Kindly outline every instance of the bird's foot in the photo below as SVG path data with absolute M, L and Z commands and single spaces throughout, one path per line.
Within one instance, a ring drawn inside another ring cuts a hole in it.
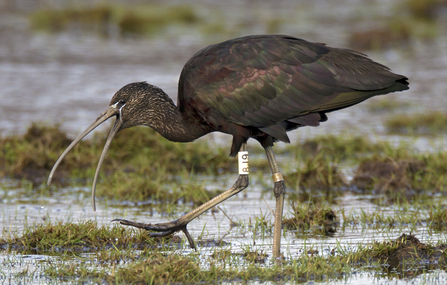
M 187 229 L 186 224 L 180 224 L 176 221 L 164 223 L 152 224 L 148 224 L 140 223 L 122 219 L 115 219 L 111 222 L 119 222 L 123 225 L 127 225 L 146 230 L 151 231 L 156 231 L 148 234 L 152 237 L 165 237 L 175 233 L 176 232 L 181 230 L 187 238 L 191 248 L 197 251 L 197 249 L 193 240 Z

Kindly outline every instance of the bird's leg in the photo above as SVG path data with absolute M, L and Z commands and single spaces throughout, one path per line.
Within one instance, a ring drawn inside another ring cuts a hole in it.
M 245 189 L 249 184 L 248 169 L 247 167 L 245 174 L 241 174 L 241 170 L 238 178 L 234 184 L 230 189 L 219 195 L 176 220 L 171 222 L 164 223 L 150 224 L 139 223 L 121 219 L 116 219 L 112 221 L 117 221 L 124 225 L 128 225 L 147 230 L 159 232 L 157 233 L 149 233 L 153 237 L 164 237 L 180 230 L 182 230 L 186 236 L 191 247 L 197 250 L 193 240 L 186 228 L 187 224 L 200 215 L 218 204 L 224 201 Z M 246 152 L 246 143 L 243 143 L 241 147 L 241 151 Z M 247 158 L 247 164 L 248 162 L 248 156 Z
M 273 258 L 280 258 L 281 235 L 282 225 L 282 219 L 284 203 L 285 190 L 285 186 L 283 176 L 280 172 L 271 146 L 265 148 L 266 153 L 269 164 L 271 170 L 273 175 L 274 187 L 274 193 L 276 200 L 275 219 L 274 224 L 273 247 Z

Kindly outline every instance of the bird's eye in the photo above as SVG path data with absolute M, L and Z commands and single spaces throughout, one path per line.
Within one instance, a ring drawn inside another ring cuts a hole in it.
M 121 99 L 120 98 L 119 103 L 121 105 L 123 105 L 127 102 L 125 100 Z

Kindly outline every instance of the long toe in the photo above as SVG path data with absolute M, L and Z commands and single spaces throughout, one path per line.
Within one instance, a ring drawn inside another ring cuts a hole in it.
M 149 236 L 156 238 L 161 237 L 165 237 L 173 234 L 177 231 L 166 231 L 164 232 L 153 232 L 149 233 Z
M 135 222 L 123 219 L 115 219 L 110 222 L 118 222 L 123 225 L 127 225 L 146 230 L 150 231 L 154 231 L 157 233 L 148 233 L 152 237 L 165 237 L 174 233 L 181 230 L 187 238 L 191 248 L 195 249 L 197 251 L 195 244 L 185 225 L 181 225 L 176 221 L 165 223 L 151 224 L 147 224 Z
M 152 230 L 149 228 L 153 225 L 151 224 L 147 224 L 135 222 L 123 219 L 115 219 L 110 222 L 118 222 L 123 225 L 133 226 L 134 227 L 143 229 L 148 230 Z
M 123 225 L 127 225 L 143 229 L 150 231 L 163 232 L 174 232 L 182 230 L 183 226 L 184 225 L 179 225 L 176 221 L 164 223 L 150 224 L 149 222 L 148 224 L 135 222 L 123 219 L 115 219 L 111 221 L 114 222 L 119 222 Z

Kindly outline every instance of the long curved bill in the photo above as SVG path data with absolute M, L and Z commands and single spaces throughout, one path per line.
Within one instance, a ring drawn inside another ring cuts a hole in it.
M 74 141 L 69 145 L 56 162 L 51 171 L 47 181 L 47 185 L 50 185 L 55 171 L 63 159 L 71 149 L 83 139 L 87 135 L 97 127 L 103 123 L 111 117 L 119 115 L 121 109 L 117 109 L 116 106 L 111 106 L 103 113 L 90 125 L 80 134 L 76 137 Z M 92 194 L 93 210 L 96 211 L 95 202 L 95 196 L 96 184 L 98 173 L 111 142 L 116 133 L 120 130 L 122 123 L 121 119 L 117 119 L 108 137 L 97 167 L 92 188 Z
M 115 119 L 115 123 L 110 132 L 102 152 L 95 172 L 92 188 L 92 201 L 93 211 L 96 211 L 95 196 L 97 179 L 99 172 L 100 169 L 102 165 L 107 152 L 113 139 L 116 134 L 120 129 L 122 122 L 120 119 Z

